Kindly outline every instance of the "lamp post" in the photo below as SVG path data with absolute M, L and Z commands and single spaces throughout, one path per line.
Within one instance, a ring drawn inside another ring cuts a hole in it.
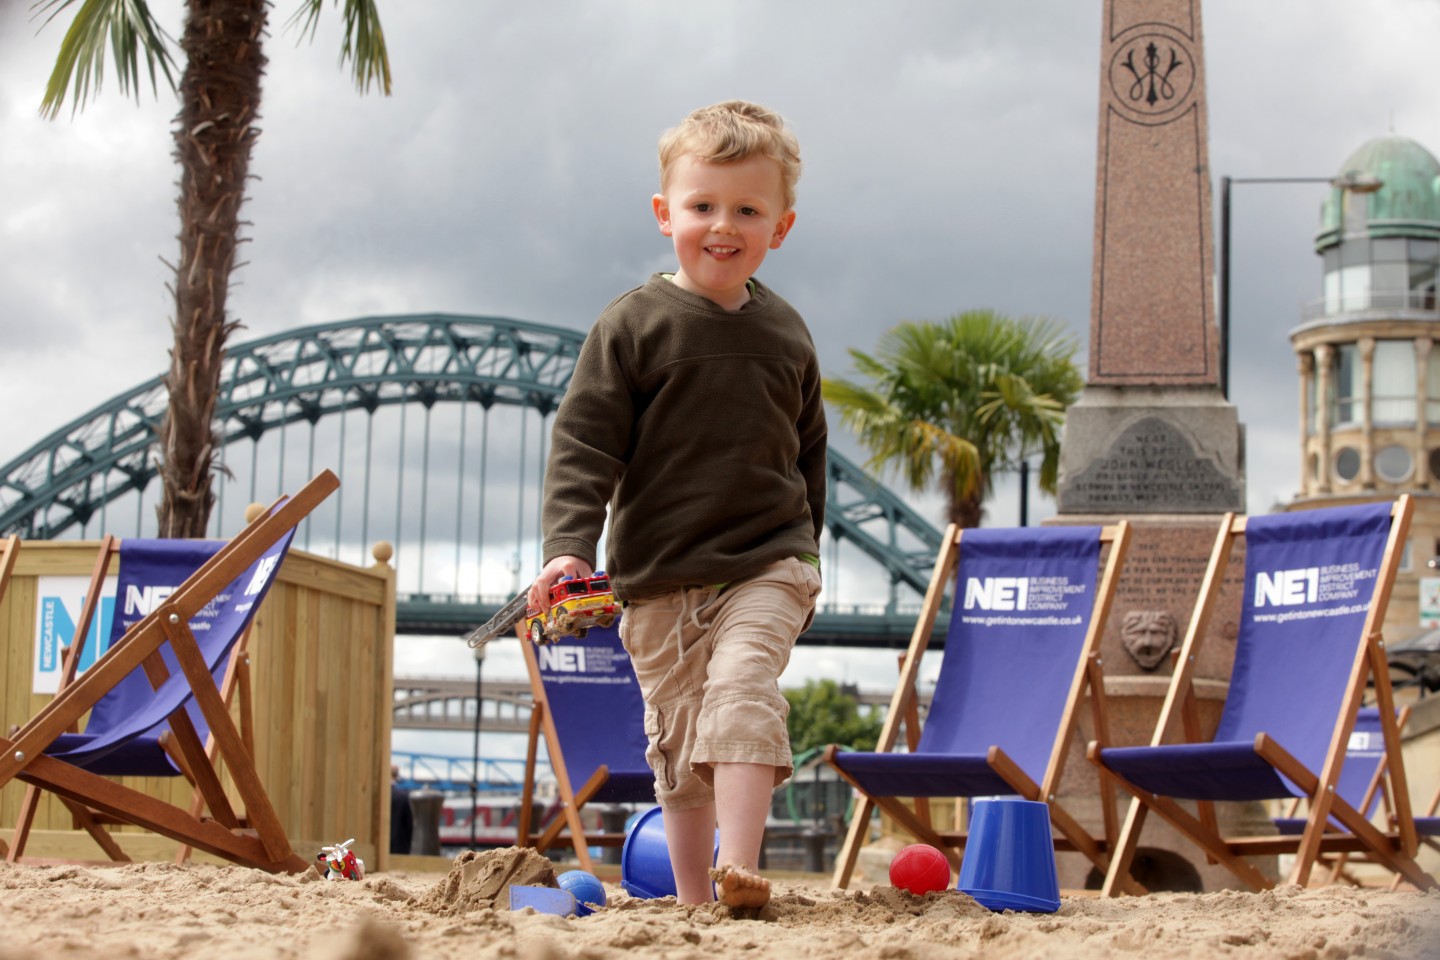
M 1374 193 L 1384 186 L 1384 182 L 1370 174 L 1352 171 L 1337 177 L 1301 177 L 1247 178 L 1221 177 L 1221 217 L 1220 221 L 1218 313 L 1220 354 L 1219 361 L 1219 384 L 1223 398 L 1229 399 L 1230 321 L 1230 254 L 1231 184 L 1291 184 L 1326 183 L 1337 189 L 1359 193 Z
M 1029 484 L 1029 462 L 1027 458 L 1022 458 L 1019 467 L 1019 526 L 1024 527 L 1028 526 Z
M 1025 527 L 1030 525 L 1030 508 L 1032 477 L 1035 468 L 1030 461 L 1036 454 L 1024 454 L 1018 458 L 1015 468 L 1018 490 L 1018 526 Z
M 474 723 L 472 797 L 470 847 L 475 850 L 478 845 L 478 804 L 480 773 L 480 740 L 482 720 L 482 671 L 486 648 L 486 644 L 482 643 L 473 649 L 476 666 L 475 713 Z

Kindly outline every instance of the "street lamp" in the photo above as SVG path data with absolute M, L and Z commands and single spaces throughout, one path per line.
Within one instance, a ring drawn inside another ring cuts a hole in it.
M 1221 177 L 1221 210 L 1219 256 L 1219 342 L 1220 350 L 1219 365 L 1220 387 L 1223 398 L 1229 399 L 1230 320 L 1230 254 L 1231 184 L 1287 184 L 1326 183 L 1339 190 L 1360 193 L 1374 193 L 1384 186 L 1383 181 L 1367 173 L 1351 171 L 1337 177 L 1234 178 L 1226 175 Z
M 481 643 L 473 649 L 476 666 L 476 681 L 472 781 L 471 830 L 470 845 L 472 850 L 477 848 L 478 828 L 478 807 L 480 768 L 480 744 L 482 708 L 482 670 L 487 644 Z
M 1019 465 L 1019 526 L 1024 527 L 1028 526 L 1029 484 L 1029 458 L 1022 458 Z

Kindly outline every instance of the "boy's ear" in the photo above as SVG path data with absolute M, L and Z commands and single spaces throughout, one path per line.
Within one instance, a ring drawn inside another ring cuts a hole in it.
M 668 203 L 664 195 L 657 193 L 652 198 L 652 209 L 662 235 L 672 236 L 672 228 Z
M 792 228 L 795 220 L 795 210 L 787 210 L 777 223 L 769 245 L 769 249 L 778 249 Z

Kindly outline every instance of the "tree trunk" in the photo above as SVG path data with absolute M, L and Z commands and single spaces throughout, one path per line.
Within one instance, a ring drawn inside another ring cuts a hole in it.
M 947 522 L 957 524 L 963 529 L 975 528 L 981 526 L 984 514 L 983 500 L 984 478 L 976 478 L 971 488 L 975 492 L 967 495 L 959 492 L 957 479 L 953 472 L 945 471 L 944 479 L 948 511 Z
M 966 529 L 980 527 L 984 516 L 983 504 L 978 496 L 976 497 L 951 497 L 948 521 Z
M 216 444 L 214 416 L 226 339 L 239 324 L 226 320 L 226 300 L 240 236 L 239 211 L 244 198 L 252 147 L 259 133 L 256 123 L 265 62 L 262 50 L 268 7 L 266 0 L 189 0 L 182 43 L 187 61 L 181 81 L 181 108 L 174 135 L 180 171 L 180 256 L 176 266 L 174 340 L 166 382 L 170 399 L 160 431 L 160 472 L 164 491 L 157 509 L 160 537 L 204 537 L 214 502 L 212 475 Z

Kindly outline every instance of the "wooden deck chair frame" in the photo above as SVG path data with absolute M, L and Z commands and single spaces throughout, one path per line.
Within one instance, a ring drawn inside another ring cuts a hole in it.
M 249 745 L 235 725 L 188 625 L 198 612 L 339 486 L 339 480 L 327 469 L 290 498 L 278 501 L 209 559 L 154 610 L 129 629 L 85 674 L 69 683 L 27 723 L 0 742 L 0 787 L 14 779 L 56 794 L 77 817 L 89 810 L 151 831 L 232 862 L 273 872 L 301 872 L 311 864 L 294 852 L 257 771 Z M 223 759 L 250 823 L 242 824 L 220 782 L 218 771 L 183 707 L 169 717 L 176 748 L 211 814 L 206 817 L 43 754 L 45 749 L 58 735 L 74 728 L 78 721 L 113 685 L 142 665 L 157 684 L 164 679 L 160 648 L 168 640 L 215 739 L 217 757 Z M 91 832 L 108 854 L 114 857 L 119 847 Z
M 1388 756 L 1382 754 L 1369 778 L 1363 794 L 1353 805 L 1357 811 L 1369 812 L 1378 799 L 1387 822 L 1393 822 L 1393 802 L 1388 773 Z M 1364 884 L 1347 869 L 1353 854 L 1347 851 L 1331 854 L 1322 851 L 1314 866 L 1327 870 L 1326 876 L 1318 885 L 1324 886 L 1344 882 L 1357 887 Z M 1284 814 L 1285 818 L 1296 818 L 1303 808 L 1304 798 L 1296 797 L 1285 804 Z M 1401 706 L 1397 713 L 1396 722 L 1397 730 L 1402 736 L 1410 714 L 1410 706 Z M 1419 837 L 1420 842 L 1425 842 L 1425 837 Z
M 1381 629 L 1408 532 L 1414 504 L 1407 494 L 1392 504 L 1390 530 L 1324 763 L 1319 771 L 1311 771 L 1264 733 L 1257 734 L 1253 750 L 1277 772 L 1306 792 L 1307 824 L 1301 836 L 1226 837 L 1220 834 L 1213 801 L 1198 801 L 1193 815 L 1174 798 L 1155 794 L 1128 781 L 1100 761 L 1101 743 L 1091 742 L 1086 755 L 1103 776 L 1132 796 L 1101 892 L 1106 897 L 1129 891 L 1133 883 L 1128 875 L 1147 813 L 1153 810 L 1208 856 L 1255 890 L 1267 889 L 1275 885 L 1245 857 L 1292 853 L 1296 858 L 1287 882 L 1304 886 L 1322 853 L 1363 852 L 1423 889 L 1436 884 L 1414 861 L 1418 843 L 1409 803 L 1396 718 Z M 1195 687 L 1195 668 L 1234 548 L 1246 530 L 1247 518 L 1231 513 L 1222 520 L 1150 745 L 1202 742 Z M 1347 745 L 1367 687 L 1367 676 L 1373 679 L 1395 808 L 1396 829 L 1384 834 L 1339 795 L 1336 789 Z M 1349 832 L 1327 829 L 1332 816 Z M 1185 740 L 1171 739 L 1178 730 Z
M 1415 814 L 1413 822 L 1416 827 L 1416 839 L 1422 845 L 1440 853 L 1440 809 L 1440 787 L 1436 787 L 1436 791 L 1430 797 L 1430 802 Z M 1392 830 L 1397 824 L 1394 802 L 1394 785 L 1386 783 L 1389 788 L 1382 795 L 1381 799 Z M 1405 722 L 1410 714 L 1410 705 L 1404 705 L 1395 721 L 1402 731 L 1405 727 Z M 1406 881 L 1402 874 L 1396 874 L 1390 883 L 1390 889 L 1400 889 L 1400 885 Z
M 517 829 L 517 846 L 534 848 L 542 854 L 552 846 L 573 846 L 580 869 L 593 870 L 589 847 L 616 847 L 624 845 L 625 834 L 587 831 L 580 816 L 586 805 L 610 781 L 611 771 L 607 765 L 601 763 L 577 790 L 571 777 L 562 744 L 542 678 L 536 647 L 525 635 L 522 622 L 517 631 L 531 686 L 532 698 L 524 776 Z M 545 828 L 537 832 L 534 814 L 534 788 L 538 766 L 538 746 L 542 737 L 556 782 L 558 811 Z
M 19 553 L 21 541 L 18 535 L 12 535 L 0 539 L 0 601 L 3 599 Z
M 1101 782 L 1104 838 L 1094 837 L 1056 800 L 1070 741 L 1078 723 L 1081 704 L 1089 691 L 1093 722 L 1102 740 L 1108 740 L 1108 719 L 1103 692 L 1100 644 L 1131 535 L 1127 522 L 1101 527 L 1100 542 L 1107 550 L 1102 560 L 1091 617 L 1043 779 L 1037 783 L 999 748 L 991 746 L 986 761 L 1024 799 L 1049 802 L 1052 824 L 1060 834 L 1055 838 L 1056 850 L 1081 852 L 1102 870 L 1108 867 L 1108 848 L 1118 828 L 1113 787 Z M 919 741 L 917 682 L 922 657 L 928 648 L 946 589 L 956 580 L 965 530 L 952 523 L 946 530 L 912 637 L 901 664 L 900 675 L 874 752 L 893 752 L 903 723 L 911 751 Z M 869 795 L 832 762 L 839 747 L 828 746 L 824 757 L 858 791 L 849 827 L 836 862 L 831 886 L 843 890 L 850 881 L 875 808 L 880 807 L 917 840 L 941 849 L 956 869 L 967 837 L 956 822 L 951 829 L 939 829 L 931 823 L 928 801 L 924 798 L 878 797 Z
M 254 625 L 253 621 L 244 631 L 232 652 L 220 689 L 220 697 L 227 711 L 238 704 L 240 737 L 248 756 L 255 757 L 254 721 L 249 652 L 249 645 Z M 183 767 L 183 758 L 176 751 L 172 751 L 193 789 L 189 813 L 197 819 L 206 813 L 205 794 L 192 774 Z M 223 759 L 219 752 L 219 742 L 213 731 L 206 736 L 205 757 L 213 765 Z M 185 842 L 177 851 L 174 862 L 181 865 L 191 859 L 194 846 Z M 248 819 L 242 815 L 242 824 L 248 824 Z
M 1417 837 L 1420 843 L 1440 853 L 1440 820 L 1436 815 L 1440 813 L 1440 787 L 1437 788 L 1426 807 L 1416 819 L 1418 821 L 1428 821 L 1429 829 L 1423 831 L 1417 830 Z M 1404 879 L 1401 875 L 1397 873 L 1390 886 L 1391 891 L 1398 889 Z

